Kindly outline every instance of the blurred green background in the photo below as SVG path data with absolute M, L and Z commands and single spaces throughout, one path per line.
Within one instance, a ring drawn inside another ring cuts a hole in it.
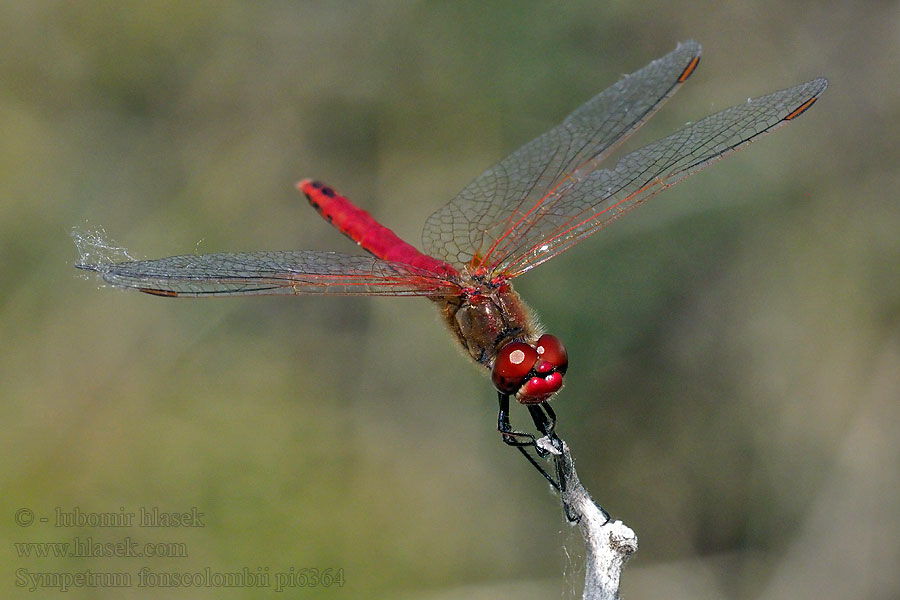
M 329 182 L 416 245 L 424 219 L 478 174 L 617 79 L 693 37 L 704 45 L 704 59 L 688 85 L 628 144 L 632 149 L 716 110 L 824 74 L 832 84 L 814 108 L 795 123 L 680 185 L 570 252 L 517 280 L 517 288 L 571 352 L 567 386 L 554 403 L 584 482 L 599 502 L 637 531 L 642 546 L 624 574 L 623 591 L 630 598 L 887 598 L 900 596 L 900 203 L 900 40 L 897 2 L 459 2 L 355 3 L 119 2 L 3 2 L 0 6 L 0 165 L 2 470 L 2 595 L 9 597 L 57 597 L 52 589 L 31 593 L 16 584 L 17 568 L 35 572 L 237 571 L 344 568 L 345 587 L 287 590 L 317 598 L 564 598 L 580 589 L 581 537 L 564 522 L 557 500 L 524 461 L 498 441 L 493 387 L 455 348 L 428 301 L 400 298 L 260 298 L 174 301 L 108 289 L 77 274 L 70 230 L 100 227 L 138 258 L 218 251 L 355 248 L 311 211 L 292 184 L 305 176 Z M 13 543 L 68 540 L 184 542 L 187 558 L 23 558 Z M 203 528 L 55 528 L 53 511 L 114 512 L 155 506 L 167 511 L 201 510 Z M 67 598 L 278 597 L 274 589 L 152 589 L 72 589 Z M 51 522 L 19 526 L 13 516 L 23 506 Z

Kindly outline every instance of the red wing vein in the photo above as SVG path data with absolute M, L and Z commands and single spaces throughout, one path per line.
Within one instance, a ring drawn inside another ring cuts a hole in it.
M 794 118 L 801 109 L 805 110 L 826 89 L 827 81 L 822 78 L 754 99 L 711 115 L 667 137 L 624 156 L 613 169 L 598 169 L 588 173 L 571 186 L 547 199 L 534 221 L 522 223 L 502 247 L 503 253 L 492 262 L 493 271 L 512 278 L 560 253 L 640 203 Z
M 495 166 L 487 170 L 466 187 L 449 203 L 429 218 L 423 232 L 423 243 L 427 253 L 460 267 L 497 263 L 495 253 L 517 239 L 523 229 L 530 229 L 546 212 L 544 205 L 553 194 L 561 194 L 603 160 L 606 155 L 640 126 L 676 91 L 698 60 L 701 48 L 695 41 L 678 45 L 674 51 L 621 80 L 577 109 L 560 124 L 522 147 Z
M 431 272 L 404 264 L 385 261 L 372 257 L 315 251 L 285 251 L 185 255 L 153 260 L 78 265 L 82 268 L 98 272 L 104 280 L 116 286 L 169 296 L 191 296 L 283 294 L 287 295 L 310 294 L 418 295 L 427 296 L 447 293 L 456 287 L 455 283 Z

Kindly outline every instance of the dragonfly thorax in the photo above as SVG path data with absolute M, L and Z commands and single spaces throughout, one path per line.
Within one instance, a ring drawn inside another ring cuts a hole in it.
M 545 400 L 561 387 L 565 365 L 551 364 L 545 360 L 529 360 L 532 354 L 537 357 L 545 350 L 538 341 L 551 338 L 556 341 L 552 348 L 560 348 L 553 356 L 566 355 L 562 345 L 552 336 L 543 336 L 539 325 L 528 307 L 508 282 L 490 284 L 469 280 L 472 285 L 463 288 L 462 294 L 435 299 L 442 304 L 442 311 L 445 321 L 464 351 L 477 362 L 492 371 L 496 387 L 502 392 L 515 395 L 519 401 L 525 403 Z M 526 359 L 514 350 L 520 346 L 528 348 Z M 502 362 L 499 375 L 496 371 L 498 360 Z M 508 347 L 517 344 L 511 353 Z M 498 384 L 498 375 L 503 384 Z
M 464 351 L 477 362 L 491 369 L 500 348 L 512 341 L 534 342 L 541 332 L 529 309 L 509 283 L 497 287 L 486 285 L 476 285 L 465 287 L 460 295 L 445 297 L 439 299 L 445 321 Z

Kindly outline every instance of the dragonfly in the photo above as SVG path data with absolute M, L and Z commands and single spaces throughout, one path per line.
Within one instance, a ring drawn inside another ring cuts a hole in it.
M 367 252 L 370 256 L 310 250 L 196 254 L 149 260 L 113 262 L 83 262 L 76 267 L 95 271 L 109 284 L 163 297 L 196 297 L 325 294 L 331 295 L 422 296 L 435 303 L 452 335 L 467 355 L 489 372 L 498 397 L 498 430 L 504 443 L 517 447 L 538 467 L 523 447 L 532 447 L 545 458 L 535 435 L 511 427 L 510 398 L 527 407 L 538 433 L 552 437 L 557 418 L 549 402 L 561 390 L 568 365 L 566 348 L 558 337 L 545 333 L 530 309 L 512 287 L 512 280 L 573 247 L 638 205 L 707 166 L 805 113 L 826 89 L 828 80 L 819 78 L 739 104 L 696 121 L 669 136 L 622 156 L 613 166 L 602 167 L 609 155 L 656 112 L 697 69 L 702 47 L 693 41 L 678 44 L 675 50 L 622 79 L 575 110 L 560 123 L 482 173 L 426 221 L 422 236 L 424 253 L 403 240 L 333 188 L 314 180 L 303 180 L 296 185 L 319 214 Z M 550 483 L 559 486 L 538 466 Z

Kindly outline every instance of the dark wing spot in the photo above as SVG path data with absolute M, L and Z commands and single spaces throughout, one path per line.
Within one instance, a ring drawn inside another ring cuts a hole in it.
M 138 288 L 139 291 L 145 293 L 157 296 L 168 297 L 177 297 L 178 293 L 174 291 L 170 290 L 162 290 L 150 288 Z

